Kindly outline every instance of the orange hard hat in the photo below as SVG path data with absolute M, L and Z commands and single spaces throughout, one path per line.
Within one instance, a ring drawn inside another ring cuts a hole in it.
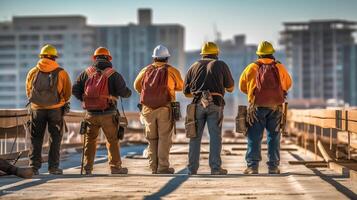
M 112 57 L 109 50 L 107 48 L 103 47 L 100 47 L 96 49 L 93 55 L 93 59 L 94 59 L 98 56 L 103 55 L 101 56 L 106 56 L 110 59 L 108 60 L 112 60 Z

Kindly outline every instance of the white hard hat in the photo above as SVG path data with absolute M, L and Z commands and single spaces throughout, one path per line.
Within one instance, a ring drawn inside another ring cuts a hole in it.
M 165 58 L 170 57 L 169 51 L 168 50 L 165 46 L 161 45 L 158 45 L 158 47 L 157 45 L 153 51 L 153 53 L 152 57 L 155 58 Z

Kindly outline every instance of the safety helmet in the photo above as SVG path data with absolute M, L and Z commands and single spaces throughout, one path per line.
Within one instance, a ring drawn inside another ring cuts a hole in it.
M 166 58 L 170 57 L 170 54 L 168 48 L 162 45 L 159 45 L 155 47 L 153 51 L 152 57 L 155 58 Z
M 266 41 L 262 41 L 258 46 L 256 53 L 258 56 L 267 55 L 273 54 L 275 51 L 272 44 L 270 42 Z
M 47 44 L 43 46 L 40 52 L 39 57 L 41 58 L 43 56 L 58 57 L 58 53 L 56 48 L 53 45 Z
M 219 49 L 217 45 L 213 42 L 208 42 L 204 43 L 204 44 L 201 49 L 201 53 L 199 54 L 203 55 L 207 55 L 211 54 L 214 55 L 218 55 L 219 53 Z
M 103 47 L 100 47 L 96 49 L 93 55 L 93 59 L 95 60 L 97 56 L 107 56 L 111 62 L 112 58 L 112 57 L 109 50 L 107 48 Z

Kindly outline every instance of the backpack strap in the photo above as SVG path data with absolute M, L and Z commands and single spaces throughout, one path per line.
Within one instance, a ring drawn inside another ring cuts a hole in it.
M 116 72 L 112 67 L 108 67 L 104 69 L 103 74 L 104 75 L 108 78 Z
M 254 63 L 260 67 L 265 63 L 260 62 L 262 61 L 256 60 Z M 275 66 L 277 63 L 282 63 L 280 61 L 274 60 L 273 59 L 272 63 L 269 63 Z
M 32 81 L 32 88 L 35 83 L 36 83 L 38 75 L 40 71 L 36 66 L 35 70 Z
M 88 77 L 89 77 L 93 76 L 96 72 L 96 68 L 92 66 L 91 66 L 89 67 L 85 70 L 85 71 Z
M 258 60 L 257 60 L 254 62 L 257 66 L 258 65 L 259 68 L 263 63 Z

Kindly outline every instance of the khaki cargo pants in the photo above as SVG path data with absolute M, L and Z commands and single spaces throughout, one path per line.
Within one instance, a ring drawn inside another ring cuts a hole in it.
M 143 105 L 142 115 L 145 123 L 145 136 L 149 143 L 148 147 L 148 151 L 149 163 L 150 167 L 153 172 L 162 171 L 168 169 L 170 165 L 169 162 L 169 154 L 172 143 L 172 134 L 173 124 L 171 118 L 171 110 L 169 106 L 165 107 L 161 107 L 154 110 Z
M 84 160 L 84 169 L 87 171 L 92 171 L 93 169 L 94 160 L 96 152 L 97 140 L 100 128 L 102 128 L 104 134 L 107 140 L 106 145 L 108 152 L 109 167 L 121 167 L 120 149 L 118 140 L 117 135 L 117 125 L 113 119 L 114 114 L 93 115 L 87 114 L 85 118 L 89 123 L 88 130 L 85 143 Z

